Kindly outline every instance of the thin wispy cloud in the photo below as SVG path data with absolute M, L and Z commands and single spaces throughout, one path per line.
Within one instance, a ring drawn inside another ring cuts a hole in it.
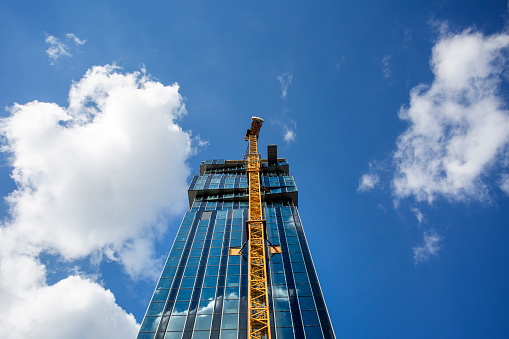
M 0 333 L 1 337 L 20 338 L 39 337 L 70 338 L 80 331 L 93 338 L 114 337 L 135 337 L 139 326 L 133 317 L 117 305 L 113 294 L 77 270 L 53 285 L 46 285 L 47 268 L 40 258 L 40 253 L 50 253 L 68 263 L 89 258 L 95 266 L 103 260 L 116 261 L 132 279 L 157 278 L 159 261 L 154 252 L 154 243 L 165 230 L 168 218 L 185 210 L 187 179 L 190 172 L 186 160 L 195 152 L 190 132 L 184 132 L 177 122 L 186 112 L 177 84 L 166 86 L 138 72 L 125 73 L 116 66 L 95 66 L 70 88 L 68 108 L 56 104 L 36 101 L 10 106 L 8 117 L 0 120 L 0 133 L 4 142 L 2 151 L 8 153 L 16 188 L 7 198 L 10 208 L 10 220 L 0 227 L 0 297 L 2 304 L 0 315 Z
M 423 234 L 424 237 L 423 242 L 420 246 L 413 247 L 414 261 L 416 265 L 422 262 L 427 262 L 430 258 L 438 255 L 438 252 L 441 246 L 441 242 L 443 241 L 443 237 L 439 235 L 432 229 L 428 230 L 430 231 L 425 231 Z
M 392 59 L 390 55 L 387 55 L 383 57 L 381 61 L 382 67 L 382 74 L 384 78 L 388 79 L 392 77 L 391 64 L 391 59 Z
M 500 188 L 505 194 L 509 196 L 509 174 L 505 173 L 501 175 L 499 183 Z
M 72 57 L 71 50 L 73 48 L 85 44 L 86 40 L 79 39 L 77 36 L 72 33 L 67 33 L 64 39 L 60 39 L 52 35 L 46 35 L 46 43 L 48 46 L 46 53 L 50 60 L 51 66 L 59 59 L 63 57 Z
M 417 219 L 419 224 L 422 224 L 424 221 L 424 216 L 422 212 L 417 208 L 411 208 L 411 210 L 414 214 Z
M 293 78 L 293 74 L 289 73 L 285 73 L 279 76 L 278 77 L 278 81 L 280 82 L 281 86 L 281 97 L 284 101 L 287 97 L 287 95 L 289 87 L 291 84 Z

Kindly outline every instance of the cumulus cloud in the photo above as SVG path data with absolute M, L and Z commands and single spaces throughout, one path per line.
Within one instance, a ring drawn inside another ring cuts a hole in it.
M 0 268 L 1 279 L 0 300 L 3 304 L 0 319 L 0 333 L 2 337 L 15 339 L 20 338 L 68 338 L 75 337 L 78 332 L 82 338 L 134 338 L 139 327 L 133 315 L 127 313 L 117 305 L 113 294 L 95 282 L 76 276 L 70 276 L 48 287 L 45 282 L 45 267 L 34 259 L 27 256 L 18 256 L 8 258 L 2 257 Z
M 72 33 L 68 33 L 63 40 L 60 39 L 52 35 L 46 35 L 46 42 L 48 46 L 46 52 L 50 60 L 51 65 L 54 65 L 55 61 L 64 56 L 68 57 L 72 56 L 71 52 L 71 48 L 77 46 L 81 46 L 87 41 L 80 39 Z
M 93 66 L 83 78 L 71 86 L 68 108 L 56 104 L 35 101 L 10 107 L 9 116 L 0 120 L 0 133 L 3 143 L 2 150 L 8 156 L 16 188 L 6 199 L 9 205 L 10 218 L 0 229 L 0 332 L 3 337 L 16 337 L 11 333 L 19 333 L 23 338 L 38 337 L 68 338 L 72 327 L 75 333 L 90 333 L 90 337 L 134 337 L 138 326 L 133 317 L 117 306 L 112 293 L 89 279 L 73 275 L 51 286 L 46 285 L 46 267 L 37 259 L 41 253 L 49 253 L 67 261 L 88 258 L 97 264 L 105 257 L 122 265 L 131 277 L 156 277 L 158 273 L 153 243 L 166 229 L 166 220 L 173 215 L 180 215 L 186 208 L 187 179 L 190 172 L 185 160 L 195 152 L 190 133 L 182 130 L 177 121 L 187 112 L 177 84 L 164 85 L 138 72 L 126 73 L 116 66 Z
M 428 261 L 432 256 L 437 256 L 440 248 L 440 244 L 443 239 L 444 238 L 439 235 L 432 229 L 424 232 L 424 240 L 422 245 L 414 247 L 413 250 L 415 264 Z
M 186 111 L 177 84 L 169 86 L 140 77 L 138 73 L 120 74 L 115 66 L 93 67 L 80 81 L 72 85 L 69 96 L 69 105 L 66 109 L 53 103 L 31 102 L 23 105 L 17 104 L 10 108 L 10 116 L 0 122 L 0 132 L 5 142 L 3 150 L 11 155 L 12 176 L 18 188 L 8 196 L 12 221 L 4 234 L 15 243 L 22 243 L 24 251 L 53 250 L 68 259 L 75 259 L 100 251 L 118 259 L 132 272 L 143 275 L 142 265 L 133 262 L 133 253 L 136 260 L 149 264 L 151 253 L 150 246 L 143 242 L 161 229 L 164 218 L 168 213 L 180 213 L 184 210 L 186 198 L 186 182 L 189 170 L 185 162 L 191 153 L 190 135 L 177 125 L 176 120 Z
M 399 198 L 413 196 L 419 201 L 426 201 L 430 203 L 439 195 L 452 200 L 484 200 L 489 196 L 487 185 L 483 180 L 483 175 L 494 166 L 507 149 L 509 138 L 509 112 L 505 109 L 506 105 L 499 93 L 500 84 L 508 62 L 509 35 L 504 33 L 488 36 L 469 30 L 459 34 L 445 36 L 433 47 L 431 65 L 435 78 L 431 86 L 421 85 L 414 88 L 410 94 L 410 104 L 400 110 L 399 117 L 409 123 L 409 127 L 398 139 L 394 159 L 397 168 L 393 181 L 394 193 Z
M 278 77 L 278 81 L 280 82 L 281 86 L 281 98 L 286 100 L 287 96 L 288 89 L 291 84 L 293 76 L 293 74 L 289 73 L 285 73 L 279 76 Z
M 379 176 L 376 174 L 364 174 L 359 181 L 358 190 L 359 191 L 367 191 L 373 189 L 379 182 Z

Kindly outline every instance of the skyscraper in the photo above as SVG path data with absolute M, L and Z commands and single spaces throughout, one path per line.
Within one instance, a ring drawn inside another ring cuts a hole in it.
M 248 229 L 249 209 L 248 177 L 246 173 L 246 160 L 228 160 L 217 159 L 204 161 L 200 167 L 200 174 L 193 177 L 188 191 L 190 210 L 185 215 L 141 326 L 138 339 L 199 339 L 203 338 L 232 339 L 249 338 L 248 279 Z M 268 307 L 269 311 L 270 337 L 278 339 L 297 338 L 335 338 L 298 212 L 298 192 L 293 176 L 289 175 L 289 164 L 285 159 L 277 157 L 277 145 L 268 145 L 268 158 L 260 161 L 262 208 L 265 220 L 267 240 L 266 247 Z

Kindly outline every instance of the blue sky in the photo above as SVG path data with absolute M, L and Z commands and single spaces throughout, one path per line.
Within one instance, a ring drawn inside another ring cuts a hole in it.
M 266 119 L 259 138 L 263 156 L 267 144 L 277 143 L 279 156 L 287 158 L 299 189 L 299 210 L 337 337 L 357 338 L 509 338 L 509 253 L 506 244 L 509 239 L 509 148 L 508 75 L 509 55 L 508 4 L 504 1 L 337 1 L 220 2 L 2 1 L 0 5 L 1 122 L 2 145 L 0 179 L 2 226 L 0 230 L 0 332 L 4 338 L 33 337 L 134 337 L 187 205 L 187 185 L 203 159 L 240 159 L 245 151 L 244 135 L 253 114 Z

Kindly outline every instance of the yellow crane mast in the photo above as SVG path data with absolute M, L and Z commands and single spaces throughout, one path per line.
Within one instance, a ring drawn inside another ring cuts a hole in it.
M 247 172 L 249 187 L 249 217 L 247 221 L 248 241 L 248 267 L 249 271 L 248 276 L 248 318 L 249 338 L 259 338 L 270 339 L 269 304 L 268 299 L 266 249 L 265 246 L 265 221 L 262 214 L 260 186 L 260 159 L 257 148 L 257 141 L 260 129 L 264 120 L 257 117 L 252 117 L 251 128 L 247 131 L 245 140 L 249 142 L 247 158 Z

